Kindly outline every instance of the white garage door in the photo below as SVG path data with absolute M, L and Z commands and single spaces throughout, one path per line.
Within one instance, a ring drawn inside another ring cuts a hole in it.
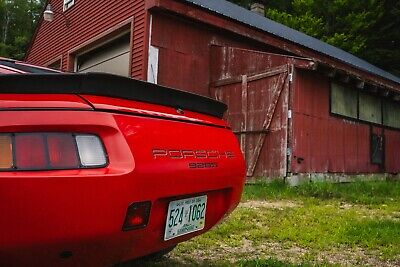
M 129 65 L 130 53 L 130 35 L 126 35 L 82 55 L 77 58 L 77 72 L 103 72 L 129 77 L 130 75 L 130 69 Z

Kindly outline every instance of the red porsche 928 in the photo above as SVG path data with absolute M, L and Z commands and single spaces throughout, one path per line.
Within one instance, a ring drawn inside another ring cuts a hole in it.
M 0 266 L 107 266 L 148 255 L 168 251 L 177 244 L 209 230 L 236 207 L 240 199 L 244 184 L 245 168 L 243 157 L 234 135 L 222 117 L 226 109 L 225 105 L 212 99 L 132 79 L 102 73 L 74 74 L 62 73 L 7 59 L 0 59 Z

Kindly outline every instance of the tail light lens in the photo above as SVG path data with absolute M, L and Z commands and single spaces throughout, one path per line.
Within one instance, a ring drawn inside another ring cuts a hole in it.
M 76 143 L 74 136 L 67 134 L 48 134 L 47 137 L 47 143 L 49 155 L 49 160 L 52 167 L 57 168 L 72 168 L 79 165 L 79 160 L 76 151 Z
M 84 167 L 88 167 L 101 166 L 106 164 L 106 157 L 100 140 L 97 136 L 91 135 L 80 135 L 76 136 L 76 140 L 80 158 L 81 162 Z
M 123 227 L 123 231 L 125 231 L 139 229 L 146 227 L 148 224 L 150 213 L 151 206 L 151 202 L 149 201 L 145 201 L 147 202 L 139 202 L 131 204 L 128 208 L 127 213 Z
M 13 159 L 12 144 L 12 140 L 11 135 L 0 135 L 0 169 L 9 169 L 13 167 Z
M 0 135 L 0 170 L 41 170 L 64 169 L 97 168 L 103 167 L 107 165 L 107 157 L 102 143 L 98 136 L 94 135 L 86 134 L 58 133 L 16 133 L 14 134 L 6 134 Z
M 45 169 L 48 163 L 46 156 L 45 140 L 44 135 L 30 134 L 20 134 L 15 136 L 15 162 L 14 167 L 17 167 L 21 169 Z

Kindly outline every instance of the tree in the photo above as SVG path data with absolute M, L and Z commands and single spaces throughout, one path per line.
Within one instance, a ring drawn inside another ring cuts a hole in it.
M 28 44 L 34 31 L 36 23 L 40 16 L 41 11 L 44 4 L 44 0 L 0 0 L 0 55 L 2 56 L 14 58 L 18 59 L 22 59 Z
M 384 13 L 372 27 L 368 38 L 366 42 L 366 49 L 360 53 L 360 56 L 379 66 L 392 72 L 400 77 L 400 2 L 397 0 L 386 0 L 384 3 Z

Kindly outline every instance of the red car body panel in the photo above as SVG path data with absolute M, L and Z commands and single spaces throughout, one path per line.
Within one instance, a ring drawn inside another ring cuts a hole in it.
M 150 254 L 172 246 L 209 230 L 237 206 L 243 189 L 245 172 L 244 161 L 237 140 L 223 120 L 212 116 L 190 111 L 178 112 L 173 108 L 149 103 L 89 95 L 75 95 L 71 94 L 47 95 L 0 94 L 0 133 L 49 132 L 95 133 L 102 139 L 110 163 L 106 167 L 94 169 L 33 171 L 4 171 L 0 173 L 0 266 L 109 266 L 116 263 Z M 207 194 L 207 204 L 205 228 L 199 231 L 164 242 L 164 233 L 169 201 Z M 144 229 L 122 231 L 128 206 L 133 202 L 148 201 L 152 203 L 149 223 Z M 212 168 L 188 168 L 189 164 L 195 162 L 217 164 Z M 194 153 L 182 155 L 181 151 L 205 151 L 207 157 L 197 158 Z M 156 157 L 153 150 L 166 151 L 166 156 Z M 222 156 L 228 151 L 230 156 Z
M 93 110 L 92 106 L 86 101 L 82 98 L 76 95 L 64 94 L 55 95 L 43 94 L 0 94 L 0 109 L 23 109 L 27 110 L 32 109 L 74 109 Z

